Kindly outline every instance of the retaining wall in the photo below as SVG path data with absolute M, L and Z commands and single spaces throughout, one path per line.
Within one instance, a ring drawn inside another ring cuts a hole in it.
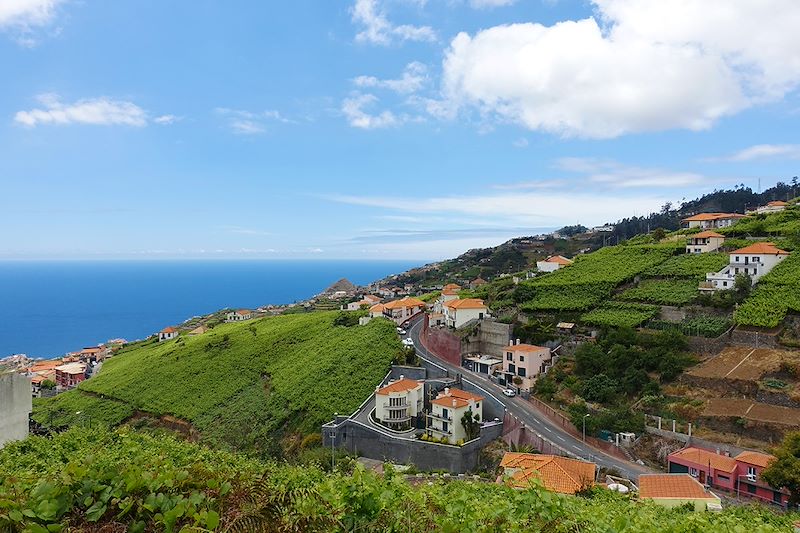
M 29 415 L 32 410 L 32 395 L 30 378 L 14 372 L 0 374 L 0 449 L 7 442 L 24 439 L 28 436 L 29 426 Z

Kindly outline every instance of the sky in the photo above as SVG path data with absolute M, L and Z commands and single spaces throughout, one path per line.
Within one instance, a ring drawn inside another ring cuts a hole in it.
M 570 224 L 596 225 L 657 210 L 663 205 L 739 184 L 762 189 L 800 173 L 800 1 L 787 0 L 295 0 L 289 2 L 185 0 L 0 0 L 0 259 L 231 259 L 236 258 L 439 259 Z

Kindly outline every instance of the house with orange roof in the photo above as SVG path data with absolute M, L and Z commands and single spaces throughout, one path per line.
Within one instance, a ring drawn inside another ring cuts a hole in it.
M 444 303 L 442 307 L 445 325 L 452 328 L 458 329 L 473 320 L 479 320 L 490 316 L 488 308 L 481 299 L 470 298 L 462 299 L 457 298 Z
M 766 205 L 757 207 L 752 213 L 760 214 L 764 214 L 777 213 L 782 211 L 791 205 L 787 202 L 781 201 L 770 201 Z
M 573 261 L 564 257 L 559 255 L 549 256 L 544 260 L 536 262 L 537 268 L 540 272 L 552 272 L 561 268 L 571 265 Z
M 725 238 L 724 236 L 713 231 L 708 230 L 688 236 L 686 246 L 686 253 L 691 253 L 695 254 L 712 252 L 718 249 L 723 245 Z
M 418 418 L 423 413 L 424 399 L 424 382 L 405 378 L 401 376 L 399 380 L 392 381 L 385 386 L 376 388 L 375 395 L 375 418 L 383 424 L 392 429 L 399 430 L 409 429 L 415 426 Z
M 444 307 L 447 302 L 459 299 L 459 291 L 461 290 L 459 286 L 455 284 L 448 284 L 442 289 L 433 306 L 433 312 L 444 314 Z
M 682 219 L 683 226 L 689 228 L 714 229 L 728 227 L 733 225 L 746 216 L 746 215 L 735 213 L 701 213 Z
M 469 285 L 470 289 L 476 289 L 488 283 L 487 281 L 480 277 L 478 277 L 470 282 Z
M 170 340 L 175 338 L 179 335 L 179 331 L 175 328 L 170 326 L 163 329 L 159 332 L 158 337 L 159 342 Z
M 729 253 L 729 265 L 716 273 L 707 273 L 705 282 L 700 285 L 700 290 L 709 291 L 732 289 L 735 284 L 736 275 L 743 274 L 749 276 L 754 284 L 762 277 L 772 270 L 775 266 L 788 256 L 789 252 L 779 249 L 771 242 L 758 242 Z
M 427 416 L 426 434 L 430 438 L 444 439 L 451 444 L 465 443 L 469 440 L 468 430 L 464 425 L 463 419 L 466 413 L 470 413 L 470 417 L 473 422 L 478 424 L 483 421 L 482 405 L 485 398 L 461 389 L 451 388 L 446 388 L 430 402 L 431 406 L 430 412 Z M 474 439 L 478 435 L 473 435 Z
M 526 344 L 512 341 L 504 350 L 503 367 L 500 377 L 500 382 L 511 388 L 515 388 L 517 392 L 530 392 L 538 375 L 545 373 L 547 368 L 552 363 L 552 354 L 550 348 Z
M 721 510 L 721 499 L 690 475 L 683 473 L 671 473 L 669 474 L 646 474 L 640 475 L 638 480 L 639 488 L 639 499 L 651 501 L 659 505 L 670 508 L 691 504 L 695 511 Z
M 737 495 L 751 497 L 767 502 L 787 507 L 790 495 L 787 488 L 775 488 L 764 482 L 761 478 L 761 473 L 776 457 L 772 455 L 759 452 L 746 450 L 734 457 L 737 467 L 736 477 L 737 485 L 736 491 Z
M 249 320 L 252 318 L 252 311 L 245 309 L 238 309 L 240 310 L 231 311 L 227 313 L 226 318 L 226 322 L 237 322 Z
M 535 486 L 540 486 L 549 491 L 573 495 L 594 485 L 596 473 L 596 464 L 554 455 L 508 452 L 503 455 L 500 465 L 504 470 L 504 475 L 500 480 L 515 488 L 523 489 Z
M 81 362 L 74 362 L 61 365 L 55 368 L 56 383 L 59 388 L 64 389 L 68 389 L 73 388 L 86 379 L 87 364 Z
M 383 304 L 383 315 L 392 320 L 399 325 L 407 321 L 418 314 L 423 312 L 426 308 L 426 303 L 414 297 L 404 297 L 404 298 Z
M 374 305 L 378 304 L 382 298 L 376 296 L 370 295 L 366 295 L 360 300 L 353 302 L 348 303 L 346 307 L 346 311 L 356 311 L 365 308 L 367 309 Z

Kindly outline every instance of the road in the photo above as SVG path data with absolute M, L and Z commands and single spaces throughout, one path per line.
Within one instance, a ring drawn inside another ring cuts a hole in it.
M 478 374 L 474 373 L 463 367 L 454 365 L 437 357 L 426 349 L 419 338 L 422 330 L 423 321 L 418 319 L 408 328 L 408 335 L 413 339 L 418 355 L 447 369 L 452 375 L 461 374 L 462 380 L 490 392 L 507 410 L 510 414 L 520 419 L 525 425 L 550 442 L 576 456 L 593 462 L 603 467 L 615 469 L 628 478 L 636 482 L 640 474 L 654 473 L 655 471 L 635 463 L 614 457 L 585 443 L 580 439 L 576 438 L 548 418 L 529 402 L 519 397 L 507 398 L 502 393 L 503 387 Z

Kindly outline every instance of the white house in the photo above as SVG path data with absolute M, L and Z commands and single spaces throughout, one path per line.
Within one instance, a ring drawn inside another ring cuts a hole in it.
M 410 297 L 404 297 L 404 298 L 383 304 L 383 315 L 392 320 L 399 325 L 405 322 L 414 316 L 422 312 L 426 309 L 426 304 L 422 301 L 416 298 Z
M 478 422 L 483 422 L 482 407 L 484 397 L 470 393 L 461 389 L 445 388 L 443 392 L 438 395 L 436 399 L 431 400 L 431 411 L 427 417 L 426 433 L 429 437 L 444 438 L 451 444 L 467 441 L 467 432 L 461 420 L 467 411 L 471 411 L 471 417 Z
M 357 311 L 364 307 L 369 308 L 379 303 L 381 298 L 376 296 L 370 295 L 366 295 L 360 300 L 355 302 L 351 302 L 347 304 L 346 309 L 348 311 Z
M 32 410 L 31 379 L 17 372 L 0 373 L 0 449 L 6 442 L 23 439 L 28 436 L 29 424 L 29 416 Z
M 384 311 L 385 305 L 378 303 L 369 308 L 369 317 L 371 318 L 384 317 Z
M 734 213 L 702 213 L 682 219 L 682 221 L 687 228 L 695 228 L 708 229 L 730 227 L 746 215 Z
M 412 427 L 415 420 L 423 413 L 424 397 L 424 386 L 422 381 L 407 379 L 402 376 L 399 380 L 394 381 L 381 388 L 377 388 L 375 394 L 375 418 L 392 429 L 408 429 Z
M 552 358 L 551 350 L 546 347 L 520 343 L 513 344 L 513 340 L 504 350 L 502 377 L 501 381 L 522 391 L 529 393 L 535 382 L 535 378 L 540 374 L 544 373 Z M 519 378 L 520 384 L 514 383 L 514 378 Z
M 170 340 L 175 338 L 180 334 L 176 328 L 170 326 L 163 329 L 159 332 L 158 337 L 159 342 Z
M 457 299 L 446 302 L 443 307 L 445 325 L 452 328 L 458 329 L 467 323 L 472 320 L 479 320 L 489 316 L 489 311 L 487 307 L 481 299 L 468 298 L 466 299 Z
M 686 253 L 690 253 L 695 254 L 711 252 L 717 250 L 723 245 L 725 238 L 723 235 L 712 231 L 704 231 L 693 235 L 689 235 L 687 239 L 686 249 Z
M 786 209 L 790 205 L 786 202 L 782 201 L 772 201 L 763 206 L 759 206 L 754 212 L 758 214 L 764 214 L 775 213 L 780 212 Z
M 460 290 L 459 286 L 455 284 L 447 284 L 442 290 L 434 305 L 433 310 L 434 313 L 444 313 L 444 305 L 448 302 L 459 298 L 458 293 Z
M 236 322 L 248 320 L 252 318 L 252 311 L 244 309 L 228 312 L 226 316 L 226 322 Z
M 571 265 L 573 261 L 559 255 L 555 256 L 551 256 L 546 259 L 542 261 L 536 261 L 537 269 L 541 272 L 552 272 L 561 268 Z
M 706 275 L 706 281 L 700 285 L 700 290 L 710 291 L 732 289 L 737 275 L 744 274 L 749 275 L 754 284 L 777 264 L 788 256 L 789 252 L 776 248 L 773 243 L 761 242 L 730 252 L 729 265 L 716 273 L 710 273 Z

